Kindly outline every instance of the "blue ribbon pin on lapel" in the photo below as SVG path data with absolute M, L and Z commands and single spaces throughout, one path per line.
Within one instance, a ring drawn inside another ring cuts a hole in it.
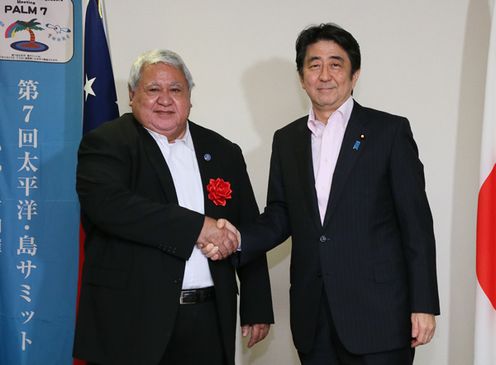
M 353 150 L 358 151 L 360 147 L 361 143 L 361 141 L 357 140 L 356 140 L 353 146 Z M 365 135 L 363 134 L 360 135 L 360 140 L 365 140 Z
M 205 153 L 207 154 L 204 154 L 204 159 L 205 161 L 209 161 L 213 158 L 212 157 L 209 153 Z

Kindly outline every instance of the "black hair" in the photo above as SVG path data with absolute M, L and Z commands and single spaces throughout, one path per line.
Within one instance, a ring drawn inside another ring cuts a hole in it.
M 308 46 L 323 40 L 332 41 L 342 47 L 349 57 L 351 64 L 351 73 L 350 78 L 361 66 L 361 57 L 359 45 L 355 38 L 348 32 L 336 24 L 330 23 L 322 23 L 324 24 L 310 26 L 303 30 L 299 35 L 296 41 L 296 63 L 298 72 L 302 77 L 305 57 Z

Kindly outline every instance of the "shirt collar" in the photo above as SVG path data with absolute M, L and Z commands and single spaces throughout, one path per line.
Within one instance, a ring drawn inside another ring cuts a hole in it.
M 322 123 L 315 118 L 315 114 L 312 106 L 310 108 L 307 125 L 310 130 L 314 135 L 319 136 L 321 135 L 326 126 L 329 122 L 335 113 L 341 114 L 341 118 L 337 118 L 342 124 L 342 128 L 345 129 L 351 116 L 351 114 L 353 107 L 353 99 L 351 96 L 333 113 L 332 113 L 327 122 L 327 124 Z
M 173 143 L 169 143 L 167 137 L 154 131 L 147 128 L 145 128 L 152 136 L 159 143 L 168 150 L 169 150 L 171 146 L 175 143 L 182 143 L 189 149 L 194 152 L 194 146 L 189 127 L 189 120 L 186 124 L 186 130 L 184 136 L 181 138 L 176 139 Z

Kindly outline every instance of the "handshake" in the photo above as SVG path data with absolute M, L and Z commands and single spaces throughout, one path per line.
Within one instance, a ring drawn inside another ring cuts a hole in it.
M 197 241 L 197 245 L 201 250 L 204 255 L 214 261 L 224 259 L 237 251 L 240 244 L 241 239 L 239 231 L 228 220 L 224 219 L 215 220 L 215 219 L 209 217 L 205 217 L 203 226 Z

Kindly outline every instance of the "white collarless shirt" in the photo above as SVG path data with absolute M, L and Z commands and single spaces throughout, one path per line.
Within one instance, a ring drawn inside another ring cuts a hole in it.
M 204 193 L 198 163 L 196 157 L 193 141 L 189 129 L 189 124 L 187 124 L 184 137 L 180 139 L 176 139 L 173 143 L 169 143 L 167 137 L 148 129 L 147 130 L 157 143 L 168 166 L 172 176 L 178 200 L 178 204 L 182 207 L 204 214 Z M 185 270 L 182 285 L 182 289 L 188 289 L 209 287 L 214 285 L 208 264 L 208 260 L 203 254 L 199 248 L 195 245 L 190 257 L 186 262 Z

